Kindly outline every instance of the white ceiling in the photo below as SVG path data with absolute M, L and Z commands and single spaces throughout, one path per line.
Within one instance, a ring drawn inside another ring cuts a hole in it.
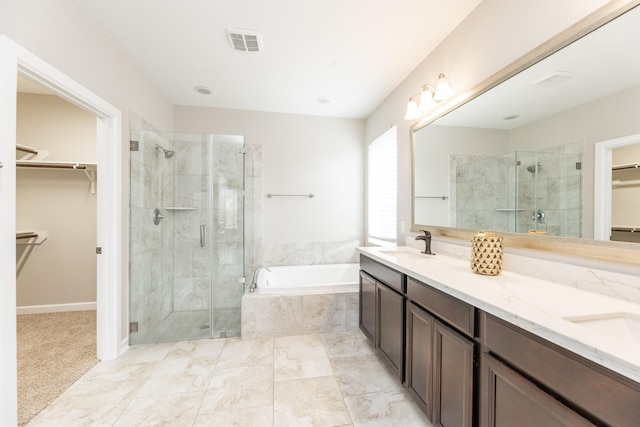
M 221 1 L 217 0 L 77 0 L 108 34 L 112 37 L 172 104 L 355 118 L 366 118 L 480 2 L 480 0 L 249 0 Z M 226 39 L 226 28 L 252 29 L 262 34 L 263 52 L 247 53 L 232 50 Z M 206 86 L 214 92 L 210 95 L 201 95 L 194 90 L 194 86 Z M 315 100 L 320 97 L 329 98 L 330 104 L 320 104 Z M 425 80 L 436 80 L 435 76 L 425 76 Z
M 436 121 L 439 125 L 502 129 L 512 129 L 581 105 L 640 85 L 640 7 L 636 7 L 625 14 L 527 69 L 491 90 Z M 533 83 L 557 72 L 572 73 L 570 78 L 547 85 L 537 85 Z M 512 120 L 505 120 L 505 116 L 519 116 Z

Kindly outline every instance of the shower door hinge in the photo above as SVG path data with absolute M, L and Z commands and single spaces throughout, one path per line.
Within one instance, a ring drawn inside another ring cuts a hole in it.
M 138 331 L 138 322 L 130 322 L 130 333 L 137 333 Z
M 102 247 L 96 247 L 96 254 L 102 254 Z
M 241 148 L 239 151 L 240 154 L 246 154 L 247 150 L 246 152 L 246 148 Z
M 139 151 L 139 141 L 132 141 L 134 140 L 130 141 L 130 151 Z
M 581 170 L 581 162 L 576 162 L 576 170 Z

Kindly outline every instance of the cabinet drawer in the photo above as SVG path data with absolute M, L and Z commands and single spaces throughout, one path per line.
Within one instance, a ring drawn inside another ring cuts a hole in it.
M 405 290 L 403 284 L 403 275 L 400 273 L 392 269 L 365 256 L 361 255 L 360 258 L 360 268 L 376 279 L 399 292 L 404 294 Z
M 640 385 L 577 355 L 483 312 L 481 316 L 482 339 L 488 350 L 537 381 L 543 384 L 567 401 L 579 407 L 610 425 L 619 426 L 636 426 L 640 417 Z
M 407 278 L 407 294 L 408 298 L 447 322 L 470 337 L 473 337 L 474 329 L 474 307 L 455 298 L 445 294 L 411 278 Z

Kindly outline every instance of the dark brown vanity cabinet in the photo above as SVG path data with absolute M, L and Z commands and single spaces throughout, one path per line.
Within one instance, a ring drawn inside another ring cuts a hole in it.
M 406 373 L 405 382 L 409 391 L 435 426 L 450 427 L 469 427 L 473 425 L 474 343 L 470 336 L 473 330 L 474 308 L 465 303 L 408 277 L 407 282 Z
M 402 380 L 404 373 L 404 288 L 405 276 L 366 257 L 361 257 L 359 325 L 362 330 L 398 377 Z
M 480 365 L 483 408 L 481 420 L 481 427 L 510 427 L 514 426 L 525 427 L 554 426 L 593 426 L 594 424 L 588 421 L 558 401 L 521 375 L 496 359 L 486 354 L 482 354 Z
M 580 356 L 486 313 L 480 313 L 480 333 L 484 350 L 481 360 L 480 375 L 480 427 L 512 426 L 515 419 L 518 426 L 529 427 L 544 425 L 570 426 L 599 425 L 626 427 L 636 427 L 640 425 L 640 385 Z
M 371 341 L 375 341 L 376 309 L 375 301 L 376 295 L 376 283 L 374 278 L 361 271 L 360 274 L 359 310 L 359 324 L 360 328 L 363 332 Z

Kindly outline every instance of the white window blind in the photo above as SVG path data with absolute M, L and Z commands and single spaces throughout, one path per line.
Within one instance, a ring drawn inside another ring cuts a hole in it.
M 396 127 L 393 127 L 369 144 L 368 158 L 368 243 L 382 245 L 396 242 L 397 166 L 397 150 Z

